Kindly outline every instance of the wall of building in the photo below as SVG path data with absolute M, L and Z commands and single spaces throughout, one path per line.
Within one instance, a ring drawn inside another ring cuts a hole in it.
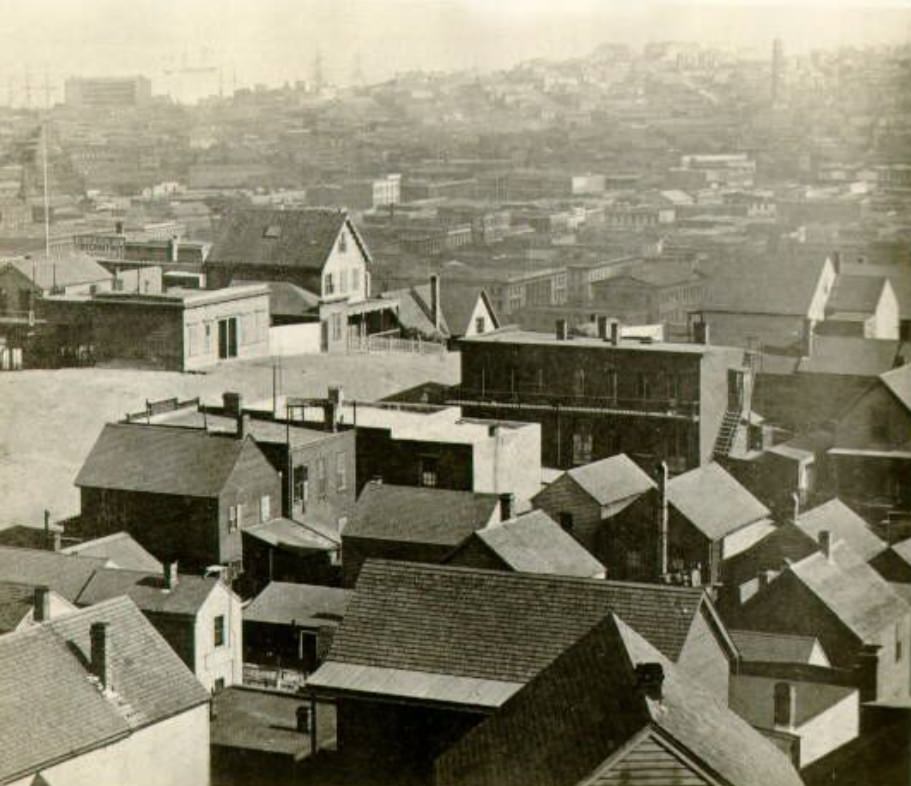
M 128 362 L 132 365 L 179 371 L 184 371 L 184 333 L 182 309 L 171 305 L 143 305 L 126 302 L 95 302 L 84 306 L 92 315 L 95 355 L 100 360 L 116 360 Z
M 189 783 L 204 785 L 209 783 L 210 773 L 209 732 L 209 704 L 203 705 L 136 731 L 124 739 L 107 746 L 96 749 L 41 770 L 42 776 L 49 783 L 60 783 L 69 786 L 97 786 L 101 784 L 142 784 L 146 786 L 184 786 Z M 12 782 L 12 786 L 30 786 L 33 782 L 34 772 L 21 779 Z
M 196 663 L 194 671 L 197 677 L 206 689 L 212 691 L 217 680 L 222 679 L 224 687 L 243 683 L 243 625 L 241 604 L 240 599 L 225 585 L 220 585 L 211 593 L 197 614 L 194 629 Z M 214 622 L 217 616 L 224 617 L 224 645 L 215 646 L 214 633 Z
M 495 324 L 493 315 L 482 297 L 478 297 L 466 327 L 461 325 L 456 326 L 450 325 L 449 327 L 451 331 L 458 331 L 465 330 L 464 335 L 468 337 L 485 333 L 495 329 Z M 478 331 L 478 321 L 483 319 L 483 330 Z
M 37 296 L 39 289 L 33 285 L 31 281 L 16 269 L 10 266 L 0 270 L 0 315 L 18 314 L 24 317 L 32 306 L 32 298 Z
M 677 661 L 679 667 L 713 693 L 725 706 L 728 702 L 731 664 L 726 653 L 718 639 L 718 635 L 707 619 L 707 611 L 701 609 L 694 619 Z
M 268 356 L 270 351 L 269 340 L 269 294 L 251 296 L 186 307 L 183 317 L 184 347 L 184 370 L 197 370 L 217 364 L 219 360 L 218 322 L 233 317 L 237 322 L 237 358 L 242 359 Z
M 455 549 L 453 545 L 434 543 L 420 543 L 402 540 L 380 539 L 342 535 L 342 584 L 345 588 L 354 586 L 364 562 L 368 559 L 382 559 L 433 564 L 442 564 Z
M 600 506 L 570 477 L 564 474 L 534 497 L 533 502 L 534 507 L 545 511 L 554 521 L 561 522 L 563 513 L 572 515 L 572 528 L 571 535 L 591 553 L 595 554 L 598 532 L 602 524 Z
M 911 414 L 902 406 L 880 381 L 876 386 L 863 396 L 840 418 L 836 428 L 835 445 L 839 448 L 857 448 L 864 449 L 897 447 L 905 443 L 911 430 Z
M 881 298 L 875 311 L 872 338 L 897 340 L 899 336 L 899 327 L 900 319 L 898 302 L 894 291 L 891 285 L 885 287 Z
M 320 323 L 303 323 L 301 324 L 284 325 L 269 328 L 269 356 L 287 356 L 303 354 L 314 354 L 320 352 Z
M 348 223 L 343 227 L 322 269 L 322 286 L 318 291 L 323 298 L 345 295 L 349 302 L 361 302 L 370 296 L 367 259 L 356 240 Z M 331 276 L 331 291 L 328 285 Z
M 515 495 L 516 505 L 521 509 L 528 508 L 531 498 L 541 490 L 541 430 L 539 424 L 525 424 L 519 428 L 504 426 L 490 426 L 494 432 L 489 438 L 474 445 L 473 456 L 473 491 L 488 493 L 511 493 Z

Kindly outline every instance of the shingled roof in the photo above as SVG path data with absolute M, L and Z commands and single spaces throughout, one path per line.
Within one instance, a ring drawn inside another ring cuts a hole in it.
M 836 498 L 799 514 L 795 523 L 800 530 L 816 541 L 821 531 L 829 531 L 832 536 L 844 540 L 863 560 L 869 561 L 888 546 L 870 528 L 864 520 L 840 500 Z
M 802 782 L 786 755 L 700 685 L 690 679 L 618 615 L 611 613 L 564 647 L 563 653 L 489 717 L 436 759 L 435 767 L 436 782 L 442 786 L 567 786 L 586 784 L 651 782 L 657 774 L 661 783 L 705 782 L 700 773 L 707 770 L 720 777 L 718 782 L 743 786 L 799 786 Z M 636 666 L 650 663 L 662 669 L 661 699 L 649 698 L 638 684 Z
M 330 254 L 342 228 L 346 222 L 356 242 L 369 260 L 369 254 L 357 231 L 349 220 L 347 212 L 337 209 L 315 208 L 278 210 L 270 208 L 246 208 L 234 210 L 226 216 L 217 238 L 207 259 L 207 265 L 230 265 L 235 264 L 273 266 L 284 266 L 315 271 L 321 270 Z
M 100 569 L 95 572 L 77 598 L 78 605 L 93 605 L 120 596 L 127 596 L 144 612 L 190 616 L 195 615 L 219 582 L 219 578 L 180 574 L 177 584 L 170 589 L 165 588 L 164 575 L 116 569 Z
M 79 752 L 99 748 L 123 738 L 134 731 L 209 702 L 209 694 L 128 598 L 120 598 L 0 638 L 0 718 L 0 781 L 19 779 Z M 113 690 L 102 692 L 85 665 L 90 661 L 90 626 L 96 622 L 107 622 Z
M 668 483 L 667 492 L 669 503 L 710 540 L 717 540 L 751 523 L 769 517 L 770 510 L 758 500 L 717 463 L 711 463 L 672 478 Z
M 601 460 L 568 470 L 567 474 L 600 505 L 607 505 L 642 494 L 656 487 L 655 482 L 625 454 L 619 454 Z
M 74 556 L 50 551 L 7 547 L 0 547 L 0 580 L 48 587 L 69 601 L 74 602 L 95 571 L 105 566 L 108 560 L 102 558 Z
M 881 277 L 854 275 L 839 275 L 836 281 L 826 306 L 826 313 L 839 312 L 849 312 L 869 314 L 874 312 L 888 283 L 888 279 Z
M 475 531 L 489 522 L 499 503 L 498 495 L 467 491 L 392 485 L 372 482 L 367 484 L 361 494 L 343 532 L 343 539 L 355 537 L 383 540 L 395 540 L 456 546 Z
M 335 625 L 344 615 L 354 591 L 324 586 L 279 582 L 272 581 L 268 584 L 244 610 L 243 617 L 244 621 L 284 625 L 314 626 Z
M 361 571 L 346 616 L 336 635 L 327 662 L 440 674 L 510 683 L 526 683 L 596 622 L 612 611 L 624 617 L 672 660 L 679 656 L 695 617 L 706 600 L 702 589 L 439 566 L 368 559 Z
M 75 479 L 76 486 L 203 497 L 214 497 L 220 493 L 244 450 L 261 452 L 249 436 L 239 440 L 232 435 L 214 434 L 201 429 L 189 429 L 132 423 L 106 424 Z
M 882 382 L 887 388 L 901 403 L 906 409 L 911 410 L 911 365 L 905 365 L 884 373 L 879 377 Z

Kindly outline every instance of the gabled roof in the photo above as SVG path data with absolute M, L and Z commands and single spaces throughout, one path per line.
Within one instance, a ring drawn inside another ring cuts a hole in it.
M 892 544 L 889 548 L 893 551 L 902 559 L 910 565 L 911 565 L 911 538 L 909 538 Z
M 793 260 L 783 256 L 769 256 L 760 260 L 750 259 L 725 265 L 711 280 L 706 297 L 706 310 L 731 311 L 744 314 L 806 315 L 828 259 L 824 257 L 815 257 L 811 260 Z
M 243 535 L 255 538 L 272 546 L 302 552 L 317 550 L 322 551 L 337 550 L 339 543 L 339 537 L 311 515 L 306 515 L 306 522 L 279 517 L 243 529 Z
M 169 590 L 165 587 L 164 576 L 160 574 L 105 568 L 95 572 L 76 600 L 79 605 L 90 606 L 120 596 L 128 596 L 143 612 L 189 616 L 195 615 L 219 583 L 219 578 L 180 574 L 175 587 Z
M 222 491 L 244 448 L 260 452 L 251 438 L 238 439 L 231 435 L 213 434 L 203 430 L 130 423 L 106 424 L 75 479 L 76 486 L 203 497 L 215 497 Z
M 489 313 L 492 321 L 491 328 L 499 328 L 500 324 L 498 316 L 485 290 L 478 287 L 466 287 L 444 282 L 441 287 L 440 298 L 440 306 L 443 317 L 451 335 L 458 337 L 466 335 L 470 327 L 470 320 L 479 299 L 483 302 Z
M 842 540 L 831 545 L 830 559 L 821 552 L 817 552 L 792 565 L 788 569 L 850 630 L 863 642 L 879 643 L 877 638 L 888 624 L 911 614 L 911 608 L 876 571 L 872 568 Z
M 608 505 L 631 497 L 640 495 L 656 487 L 655 482 L 625 454 L 619 454 L 598 461 L 568 470 L 566 474 L 571 478 L 600 505 Z
M 402 486 L 371 482 L 365 486 L 343 532 L 343 538 L 353 537 L 426 543 L 457 546 L 475 531 L 488 523 L 500 502 L 497 495 L 444 489 Z
M 885 549 L 887 545 L 869 527 L 865 521 L 841 501 L 836 498 L 799 514 L 795 523 L 797 527 L 816 542 L 821 531 L 828 530 L 834 538 L 844 540 L 863 560 L 868 561 Z
M 343 618 L 353 593 L 351 590 L 315 585 L 280 582 L 273 581 L 268 584 L 244 610 L 243 615 L 244 621 L 279 625 L 322 626 L 334 626 Z
M 145 549 L 126 532 L 119 532 L 73 545 L 61 549 L 61 553 L 86 557 L 94 557 L 107 560 L 108 566 L 122 569 L 161 573 L 163 569 L 163 564 Z
M 812 665 L 819 655 L 829 662 L 817 638 L 811 636 L 743 630 L 729 629 L 729 633 L 737 647 L 743 662 L 779 663 Z
M 68 600 L 74 602 L 95 571 L 105 566 L 108 561 L 102 558 L 75 556 L 49 551 L 17 548 L 13 547 L 0 547 L 0 580 L 36 585 L 47 586 Z
M 328 258 L 343 226 L 347 223 L 356 242 L 367 257 L 366 248 L 350 221 L 347 212 L 337 209 L 316 208 L 279 210 L 268 208 L 245 208 L 232 211 L 225 217 L 217 238 L 206 261 L 207 265 L 225 265 L 236 264 L 290 267 L 312 271 L 320 271 Z
M 90 256 L 82 254 L 72 254 L 59 259 L 33 258 L 15 258 L 0 263 L 0 268 L 7 264 L 17 270 L 43 290 L 49 290 L 55 286 L 62 287 L 82 284 L 107 282 L 112 280 L 112 274 Z
M 769 510 L 717 463 L 710 463 L 672 478 L 668 483 L 667 490 L 668 502 L 710 540 L 717 540 L 753 522 L 766 518 L 771 514 Z
M 269 312 L 271 316 L 300 316 L 311 313 L 318 308 L 320 300 L 319 296 L 305 289 L 290 282 L 276 281 L 265 282 L 269 290 Z M 252 281 L 240 279 L 232 279 L 232 286 L 240 286 L 257 283 Z
M 671 658 L 678 658 L 696 615 L 707 601 L 702 589 L 544 575 L 536 575 L 367 559 L 361 571 L 344 620 L 336 634 L 327 662 L 374 669 L 423 672 L 512 684 L 527 682 L 584 632 L 611 611 L 621 615 Z
M 885 288 L 888 283 L 888 279 L 882 277 L 855 275 L 838 275 L 826 306 L 826 312 L 848 312 L 868 314 L 874 313 Z
M 14 780 L 83 751 L 112 743 L 136 730 L 209 702 L 209 695 L 179 658 L 129 599 L 119 598 L 0 638 L 0 725 L 0 781 Z M 90 626 L 95 622 L 108 622 L 109 648 L 113 690 L 103 692 L 85 665 L 90 661 Z
M 905 365 L 884 373 L 879 377 L 882 382 L 887 388 L 901 403 L 906 409 L 911 410 L 911 365 Z
M 874 339 L 857 336 L 837 336 L 817 333 L 813 338 L 812 356 L 798 359 L 796 370 L 800 373 L 846 375 L 875 377 L 894 368 L 901 357 L 911 358 L 904 343 L 898 340 Z
M 0 633 L 6 633 L 15 629 L 33 608 L 36 585 L 16 582 L 0 581 Z
M 564 648 L 561 654 L 501 707 L 440 756 L 435 765 L 436 782 L 443 786 L 570 786 L 578 784 L 644 783 L 655 756 L 637 755 L 638 743 L 648 737 L 672 754 L 665 761 L 676 765 L 672 773 L 664 770 L 662 783 L 678 782 L 675 776 L 693 775 L 692 782 L 705 782 L 697 773 L 708 771 L 718 775 L 719 782 L 741 786 L 798 786 L 802 782 L 785 754 L 707 691 L 683 673 L 616 614 L 610 614 Z M 661 701 L 647 697 L 637 683 L 636 665 L 656 664 L 663 672 Z
M 449 327 L 441 312 L 439 330 L 434 324 L 432 314 L 430 284 L 425 284 L 408 288 L 392 290 L 381 293 L 380 297 L 390 300 L 397 300 L 399 305 L 398 318 L 401 325 L 406 328 L 414 329 L 428 335 L 439 333 L 446 335 L 450 335 Z
M 533 511 L 519 517 L 478 530 L 472 537 L 476 538 L 513 570 L 521 572 L 597 578 L 604 578 L 605 567 L 543 511 Z M 453 564 L 459 564 L 456 556 Z

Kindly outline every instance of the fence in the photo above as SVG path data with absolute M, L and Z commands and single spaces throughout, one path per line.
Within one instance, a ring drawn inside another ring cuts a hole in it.
M 243 685 L 294 693 L 298 692 L 305 686 L 307 676 L 305 672 L 299 670 L 261 665 L 253 663 L 245 662 L 243 666 Z
M 349 338 L 349 351 L 358 352 L 389 353 L 398 353 L 424 355 L 438 355 L 442 357 L 446 355 L 446 347 L 445 343 L 419 338 L 405 338 L 387 333 L 380 333 L 362 337 L 358 336 Z

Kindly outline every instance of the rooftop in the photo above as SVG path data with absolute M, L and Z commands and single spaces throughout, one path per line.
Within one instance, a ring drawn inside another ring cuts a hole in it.
M 63 287 L 111 281 L 112 275 L 92 257 L 82 254 L 73 254 L 60 259 L 35 258 L 17 258 L 0 261 L 0 268 L 9 265 L 31 280 L 42 290 L 50 290 L 54 287 Z
M 884 550 L 888 546 L 870 528 L 864 519 L 858 515 L 840 500 L 836 498 L 813 508 L 799 513 L 795 525 L 816 542 L 821 531 L 826 530 L 834 537 L 845 541 L 863 560 L 868 561 Z
M 385 540 L 394 540 L 454 546 L 458 545 L 474 532 L 488 524 L 499 505 L 499 495 L 444 489 L 402 486 L 371 482 L 364 487 L 343 533 L 343 538 L 356 537 Z
M 336 624 L 343 618 L 353 592 L 349 590 L 318 585 L 299 584 L 273 581 L 268 584 L 244 610 L 243 617 L 245 622 L 268 623 L 278 625 L 320 626 Z
M 906 365 L 884 373 L 880 375 L 880 379 L 885 386 L 889 389 L 907 410 L 911 410 L 911 365 Z
M 51 551 L 8 547 L 0 547 L 0 580 L 36 585 L 46 586 L 73 603 L 96 570 L 103 568 L 107 563 L 106 559 L 93 557 L 73 556 Z
M 656 487 L 655 482 L 625 454 L 620 454 L 571 469 L 565 473 L 601 505 L 607 505 L 642 494 Z
M 829 665 L 828 660 L 819 642 L 815 637 L 779 633 L 728 629 L 730 634 L 744 662 L 780 663 L 814 665 Z
M 857 275 L 838 275 L 826 306 L 826 312 L 854 312 L 868 315 L 874 313 L 884 290 L 888 283 L 888 279 L 881 277 Z
M 94 557 L 108 560 L 108 566 L 122 569 L 161 573 L 163 569 L 162 563 L 153 556 L 126 532 L 118 532 L 109 535 L 66 547 L 61 549 L 61 553 L 86 557 Z
M 206 578 L 188 574 L 180 574 L 176 585 L 168 590 L 163 575 L 129 570 L 109 569 L 99 569 L 93 575 L 76 600 L 79 605 L 90 606 L 121 596 L 127 596 L 144 612 L 193 616 L 198 612 L 220 580 L 213 577 Z
M 573 336 L 563 340 L 558 339 L 554 333 L 526 331 L 513 328 L 503 328 L 480 335 L 463 338 L 462 341 L 468 343 L 488 343 L 521 344 L 545 346 L 555 346 L 598 348 L 607 351 L 639 351 L 678 354 L 702 355 L 728 348 L 704 344 L 669 342 L 651 342 L 632 339 L 621 339 L 619 345 L 615 346 L 610 341 L 583 336 Z

